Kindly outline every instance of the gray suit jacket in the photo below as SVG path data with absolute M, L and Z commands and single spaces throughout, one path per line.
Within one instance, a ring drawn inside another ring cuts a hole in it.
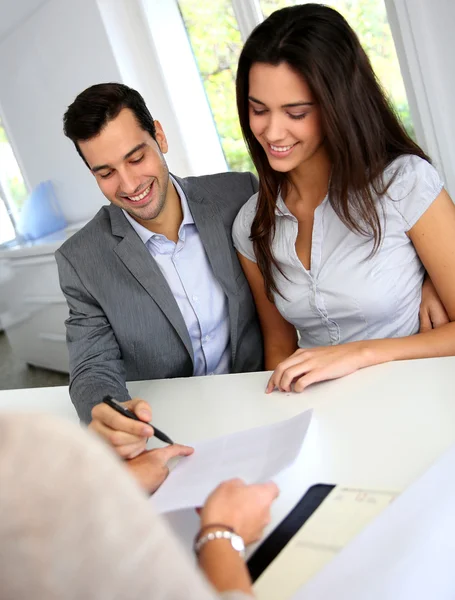
M 122 401 L 130 398 L 124 381 L 192 376 L 193 372 L 193 353 L 191 341 L 183 317 L 164 277 L 148 250 L 118 207 L 111 205 L 102 208 L 88 224 L 64 243 L 56 253 L 61 287 L 69 305 L 69 317 L 66 322 L 70 362 L 70 395 L 80 417 L 85 423 L 91 421 L 91 410 L 107 393 Z M 258 371 L 264 367 L 262 341 L 253 299 L 231 241 L 231 228 L 238 210 L 257 189 L 257 181 L 250 173 L 227 173 L 177 180 L 184 191 L 214 274 L 228 298 L 232 359 L 232 372 Z

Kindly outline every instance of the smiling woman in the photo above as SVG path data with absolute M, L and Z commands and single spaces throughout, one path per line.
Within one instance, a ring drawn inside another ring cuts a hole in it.
M 233 239 L 256 302 L 265 342 L 266 368 L 275 370 L 267 390 L 300 391 L 315 382 L 344 376 L 360 368 L 387 361 L 455 354 L 455 286 L 452 275 L 455 268 L 455 209 L 439 175 L 424 151 L 413 141 L 394 112 L 354 31 L 340 13 L 322 4 L 306 3 L 278 10 L 252 32 L 241 53 L 237 75 L 237 104 L 242 130 L 259 175 L 259 191 L 242 207 L 233 225 Z M 433 281 L 450 321 L 431 331 L 419 332 L 419 313 L 425 269 Z

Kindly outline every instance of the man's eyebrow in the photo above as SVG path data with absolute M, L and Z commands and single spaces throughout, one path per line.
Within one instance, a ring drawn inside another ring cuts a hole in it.
M 304 106 L 312 106 L 316 103 L 315 102 L 304 101 L 300 101 L 293 103 L 289 103 L 282 106 L 282 108 L 288 108 Z M 248 99 L 253 102 L 259 104 L 263 106 L 265 106 L 265 104 L 252 96 L 249 96 Z
M 126 154 L 123 158 L 123 160 L 127 160 L 129 158 L 139 150 L 145 147 L 146 147 L 147 144 L 144 142 L 142 143 L 141 143 L 136 146 Z
M 143 148 L 147 145 L 145 142 L 139 144 L 132 149 L 125 155 L 124 154 L 123 160 L 127 160 L 129 158 L 139 150 Z M 108 169 L 112 168 L 109 164 L 106 164 L 102 165 L 97 165 L 90 170 L 94 173 L 104 169 Z

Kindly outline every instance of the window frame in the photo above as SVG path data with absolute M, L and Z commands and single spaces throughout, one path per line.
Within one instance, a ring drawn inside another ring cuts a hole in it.
M 0 180 L 0 202 L 2 202 L 5 208 L 13 228 L 15 236 L 14 238 L 5 242 L 0 242 L 0 248 L 15 245 L 21 241 L 21 236 L 18 230 L 17 218 L 18 214 L 17 210 L 13 207 L 8 193 Z M 10 134 L 8 128 L 6 121 L 0 107 L 0 125 L 6 136 L 7 141 L 11 149 L 20 172 L 28 196 L 30 192 L 30 186 L 23 168 L 18 157 L 18 155 Z

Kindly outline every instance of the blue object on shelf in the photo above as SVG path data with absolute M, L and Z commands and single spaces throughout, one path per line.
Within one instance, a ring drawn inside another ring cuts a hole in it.
M 35 240 L 67 227 L 67 222 L 59 205 L 52 182 L 49 180 L 40 183 L 31 193 L 25 202 L 20 214 L 18 225 L 18 230 L 25 240 Z

